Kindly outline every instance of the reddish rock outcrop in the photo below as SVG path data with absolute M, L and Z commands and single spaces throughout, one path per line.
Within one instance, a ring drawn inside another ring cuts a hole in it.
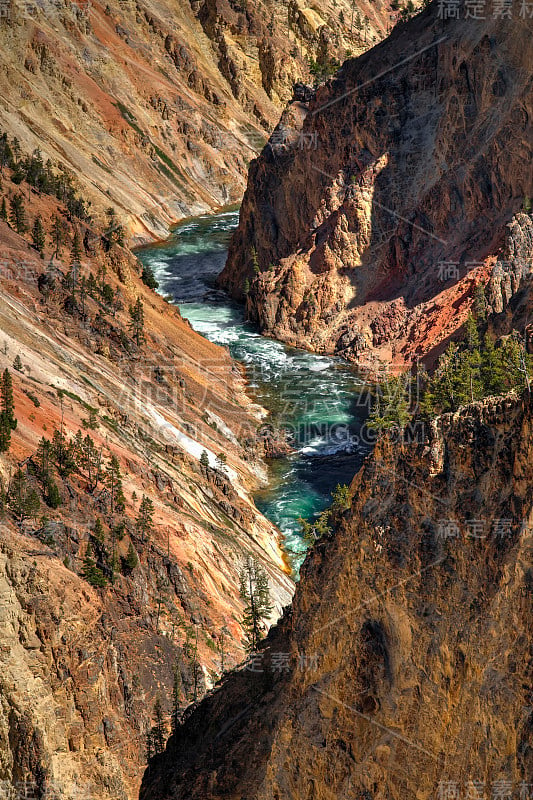
M 533 58 L 533 21 L 517 14 L 511 19 L 466 20 L 463 6 L 458 20 L 439 20 L 436 2 L 408 23 L 397 27 L 389 38 L 357 59 L 346 62 L 336 79 L 318 91 L 303 120 L 293 114 L 291 134 L 268 144 L 251 168 L 239 224 L 220 283 L 236 297 L 246 297 L 248 312 L 266 334 L 318 351 L 337 352 L 366 366 L 393 361 L 400 366 L 438 347 L 463 324 L 476 282 L 486 281 L 492 265 L 486 259 L 499 254 L 505 240 L 507 225 L 533 192 L 532 135 L 533 102 L 529 66 Z

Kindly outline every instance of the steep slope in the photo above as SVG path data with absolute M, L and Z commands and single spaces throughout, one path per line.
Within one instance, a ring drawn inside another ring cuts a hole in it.
M 0 220 L 0 373 L 11 371 L 17 425 L 8 451 L 0 454 L 0 780 L 33 796 L 75 797 L 78 791 L 95 798 L 136 798 L 155 701 L 159 693 L 167 729 L 175 667 L 180 671 L 180 706 L 202 695 L 225 667 L 239 663 L 244 656 L 239 570 L 248 553 L 257 558 L 266 570 L 275 607 L 272 622 L 290 600 L 293 588 L 276 528 L 257 512 L 250 493 L 266 479 L 256 430 L 265 412 L 246 397 L 244 378 L 225 350 L 198 336 L 176 310 L 141 282 L 138 261 L 119 244 L 103 245 L 97 229 L 90 229 L 91 243 L 83 252 L 75 283 L 66 261 L 52 258 L 47 244 L 44 259 L 19 235 Z M 61 443 L 52 451 L 50 473 L 60 496 L 51 502 L 38 449 L 43 438 Z M 114 507 L 108 470 L 114 455 L 122 473 L 125 511 Z M 134 343 L 127 308 L 138 299 L 144 306 L 144 342 Z M 31 194 L 31 211 L 46 218 L 65 209 L 50 196 Z M 32 488 L 40 498 L 37 509 L 17 506 L 16 468 L 23 470 L 22 498 Z M 143 495 L 153 502 L 153 529 L 147 533 L 136 523 Z M 84 578 L 90 566 L 89 547 L 108 584 L 100 589 Z M 75 454 L 76 468 L 60 471 L 59 448 Z M 92 441 L 91 467 L 85 455 L 88 436 Z M 101 458 L 100 478 L 95 482 L 96 462 Z M 222 452 L 228 461 L 224 467 L 215 457 Z M 69 242 L 74 225 L 66 222 Z
M 487 278 L 489 256 L 497 256 L 505 238 L 506 226 L 533 192 L 532 143 L 532 20 L 516 13 L 511 20 L 487 14 L 485 20 L 470 20 L 462 3 L 458 9 L 459 19 L 438 20 L 438 4 L 432 3 L 423 13 L 396 29 L 388 39 L 355 60 L 346 62 L 336 79 L 324 86 L 308 104 L 293 104 L 283 116 L 277 140 L 270 143 L 252 165 L 239 223 L 220 282 L 239 298 L 246 294 L 249 313 L 266 334 L 320 351 L 337 352 L 366 366 L 392 361 L 400 365 L 424 355 L 463 324 L 475 284 Z
M 451 797 L 530 796 L 533 765 L 531 689 L 532 561 L 533 459 L 531 449 L 532 402 L 514 397 L 490 399 L 438 419 L 411 445 L 390 435 L 383 437 L 351 485 L 352 504 L 331 536 L 318 542 L 308 556 L 292 607 L 253 664 L 234 673 L 193 712 L 145 774 L 141 798 L 204 800 L 332 800 L 336 798 L 410 798 Z
M 353 28 L 351 4 L 343 0 L 334 8 L 329 0 L 311 8 L 296 1 L 280 5 L 270 0 L 247 5 L 234 2 L 171 0 L 88 2 L 21 2 L 8 0 L 3 6 L 0 28 L 0 128 L 19 139 L 26 152 L 40 146 L 45 156 L 62 162 L 79 180 L 99 213 L 113 202 L 131 233 L 140 239 L 165 235 L 171 221 L 241 199 L 248 163 L 262 145 L 279 114 L 276 104 L 290 98 L 294 81 L 310 79 L 307 58 L 342 59 L 348 50 L 359 52 L 373 40 L 383 37 L 390 19 L 386 2 L 371 4 L 363 0 L 356 10 L 370 19 L 364 30 Z

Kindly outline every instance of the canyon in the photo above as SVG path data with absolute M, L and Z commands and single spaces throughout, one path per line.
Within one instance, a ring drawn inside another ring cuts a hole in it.
M 11 373 L 17 424 L 0 461 L 0 790 L 24 796 L 122 800 L 330 800 L 533 799 L 531 601 L 533 593 L 531 391 L 475 401 L 453 413 L 416 418 L 417 429 L 383 431 L 374 448 L 346 449 L 347 503 L 331 508 L 328 528 L 308 550 L 296 587 L 281 532 L 256 506 L 257 493 L 273 478 L 268 459 L 292 448 L 258 433 L 269 418 L 248 372 L 231 357 L 227 344 L 207 341 L 156 286 L 131 248 L 166 237 L 173 222 L 239 201 L 246 186 L 240 218 L 218 286 L 245 305 L 246 317 L 268 338 L 352 362 L 369 378 L 424 363 L 430 370 L 450 342 L 460 334 L 482 286 L 488 332 L 503 341 L 518 329 L 530 351 L 533 266 L 532 18 L 440 19 L 436 1 L 404 23 L 399 3 L 206 0 L 13 3 L 0 17 L 0 126 L 25 154 L 36 149 L 83 199 L 89 213 L 73 212 L 62 189 L 46 191 L 17 176 L 17 164 L 1 164 L 0 192 L 11 212 L 0 220 L 0 373 Z M 273 606 L 258 651 L 246 654 L 240 569 L 249 555 L 264 569 Z M 107 473 L 96 480 L 85 467 L 53 470 L 58 496 L 53 503 L 39 480 L 41 440 L 62 438 L 74 452 L 88 436 Z M 29 223 L 42 219 L 47 235 L 40 249 L 14 217 L 15 198 L 24 198 Z M 18 473 L 38 495 L 38 508 L 16 514 L 12 487 Z M 154 719 L 169 733 L 174 693 L 179 710 L 164 752 L 151 752 Z M 121 473 L 125 509 L 118 515 L 108 474 L 115 460 Z M 153 521 L 148 532 L 137 521 L 143 498 L 152 501 Z M 140 303 L 143 316 L 140 336 L 133 313 Z
M 231 672 L 194 708 L 145 772 L 140 798 L 164 800 L 319 800 L 375 798 L 531 798 L 533 769 L 531 685 L 532 513 L 531 394 L 528 390 L 466 404 L 453 413 L 416 417 L 409 426 L 396 425 L 383 433 L 350 484 L 348 509 L 334 511 L 329 527 L 309 550 L 292 603 L 249 663 Z M 531 187 L 531 21 L 436 21 L 434 4 L 367 54 L 350 63 L 308 103 L 290 105 L 279 124 L 284 137 L 273 139 L 252 166 L 240 219 L 219 284 L 246 301 L 248 314 L 266 334 L 318 352 L 339 352 L 371 372 L 408 366 L 423 358 L 429 364 L 459 332 L 481 296 L 489 333 L 506 338 L 516 327 L 531 349 L 533 227 L 528 193 Z M 434 273 L 439 262 L 456 265 L 459 272 L 443 281 Z M 408 35 L 413 52 L 399 65 Z
M 484 21 L 465 18 L 440 19 L 434 3 L 408 23 L 398 25 L 387 39 L 356 60 L 347 60 L 337 75 L 308 102 L 289 104 L 269 145 L 252 165 L 239 223 L 219 285 L 246 302 L 248 313 L 265 334 L 318 352 L 337 353 L 372 372 L 403 369 L 420 358 L 430 365 L 465 321 L 476 287 L 487 282 L 506 245 L 515 215 L 522 211 L 533 191 L 531 118 L 533 98 L 528 64 L 532 62 L 532 22 L 524 15 L 502 20 L 488 14 Z
M 241 199 L 250 158 L 261 150 L 296 82 L 312 82 L 311 63 L 340 61 L 383 37 L 397 14 L 383 2 L 243 3 L 218 0 L 147 2 L 18 2 L 3 3 L 0 10 L 0 127 L 21 156 L 34 152 L 75 186 L 91 215 L 79 222 L 59 198 L 20 182 L 9 165 L 2 164 L 0 189 L 8 209 L 18 193 L 26 199 L 26 222 L 41 218 L 47 234 L 60 217 L 64 250 L 71 246 L 76 229 L 83 235 L 83 256 L 79 271 L 85 280 L 91 273 L 114 300 L 106 305 L 100 295 L 68 295 L 69 263 L 46 239 L 42 257 L 7 221 L 0 220 L 0 367 L 11 371 L 17 424 L 8 453 L 0 454 L 1 503 L 19 466 L 34 486 L 38 443 L 57 432 L 91 438 L 105 465 L 116 456 L 124 479 L 125 529 L 115 534 L 107 490 L 80 472 L 57 478 L 59 505 L 52 509 L 41 501 L 38 516 L 16 520 L 5 506 L 0 513 L 0 626 L 1 630 L 0 787 L 41 796 L 135 798 L 146 763 L 147 738 L 158 699 L 168 727 L 173 681 L 179 672 L 181 708 L 210 688 L 222 673 L 245 658 L 239 574 L 244 558 L 253 554 L 267 573 L 273 605 L 270 625 L 291 600 L 294 586 L 279 530 L 257 510 L 252 495 L 267 482 L 268 441 L 256 435 L 267 412 L 248 398 L 244 373 L 225 351 L 197 335 L 181 314 L 142 282 L 140 265 L 129 248 L 167 236 L 171 222 Z M 98 518 L 104 520 L 105 549 L 112 547 L 112 582 L 104 588 L 90 585 L 83 575 Z M 132 349 L 127 306 L 142 301 L 147 342 Z M 135 519 L 145 494 L 154 504 L 154 529 L 148 542 L 138 533 Z M 119 244 L 105 238 L 110 208 L 124 235 Z

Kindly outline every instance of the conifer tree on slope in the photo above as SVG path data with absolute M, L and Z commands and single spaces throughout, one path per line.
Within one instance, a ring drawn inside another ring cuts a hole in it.
M 273 607 L 271 603 L 267 573 L 257 560 L 249 555 L 246 559 L 239 576 L 240 580 L 240 595 L 245 604 L 245 608 L 243 613 L 242 624 L 246 634 L 247 642 L 247 649 L 251 652 L 256 650 L 262 637 L 266 621 L 272 613 Z

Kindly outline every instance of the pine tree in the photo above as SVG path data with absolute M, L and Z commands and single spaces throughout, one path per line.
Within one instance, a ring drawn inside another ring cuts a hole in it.
M 55 214 L 52 220 L 51 236 L 51 240 L 54 250 L 54 258 L 58 258 L 61 256 L 62 248 L 65 242 L 65 223 L 59 214 Z
M 129 572 L 133 571 L 138 565 L 139 561 L 138 558 L 137 553 L 131 541 L 130 542 L 128 548 L 127 554 L 124 560 L 124 564 L 126 568 Z
M 154 754 L 153 737 L 153 733 L 152 728 L 149 728 L 146 734 L 145 745 L 145 753 L 146 763 L 149 764 L 151 759 Z
M 164 752 L 165 742 L 165 725 L 160 697 L 158 694 L 154 706 L 154 712 L 155 724 L 152 729 L 153 733 L 153 737 L 154 753 L 157 754 Z
M 96 518 L 93 529 L 92 536 L 100 545 L 103 545 L 105 541 L 105 533 L 102 521 L 100 518 Z
M 130 323 L 129 325 L 132 336 L 138 347 L 141 346 L 144 341 L 144 311 L 141 299 L 138 297 L 135 303 L 129 307 Z
M 97 567 L 105 577 L 109 573 L 112 579 L 114 578 L 113 571 L 114 567 L 113 552 L 110 559 L 109 552 L 106 543 L 106 535 L 102 521 L 99 517 L 95 520 L 90 537 L 90 542 L 93 549 Z
M 30 199 L 30 185 L 38 189 L 41 187 L 44 169 L 42 154 L 39 148 L 36 148 L 28 159 L 26 159 L 26 179 L 28 183 L 28 196 Z
M 153 529 L 153 523 L 154 505 L 152 500 L 147 496 L 143 494 L 136 520 L 136 528 L 141 537 L 143 542 L 148 539 Z
M 2 374 L 0 381 L 0 452 L 5 452 L 9 449 L 11 441 L 11 432 L 17 428 L 17 421 L 14 412 L 14 403 L 13 396 L 12 379 L 7 367 Z
M 45 501 L 48 506 L 53 509 L 57 509 L 62 503 L 61 497 L 57 483 L 52 479 L 50 478 L 47 484 L 46 488 L 45 497 Z
M 77 466 L 80 464 L 82 455 L 83 443 L 83 435 L 81 431 L 82 430 L 78 430 L 74 438 L 71 442 L 73 455 L 76 461 Z
M 472 352 L 480 347 L 480 341 L 478 327 L 476 321 L 471 313 L 470 313 L 467 318 L 465 325 L 465 341 L 468 349 Z
M 101 292 L 101 299 L 105 306 L 110 307 L 112 306 L 114 301 L 115 295 L 113 288 L 109 283 L 105 283 L 102 287 Z
M 11 198 L 10 205 L 10 221 L 13 228 L 21 235 L 25 233 L 27 229 L 24 202 L 23 196 L 20 194 L 16 194 Z
M 42 486 L 47 486 L 51 476 L 52 466 L 52 446 L 50 441 L 42 436 L 39 442 L 34 460 L 37 467 L 37 477 Z
M 90 493 L 94 492 L 98 485 L 101 475 L 101 471 L 102 449 L 98 450 L 89 434 L 87 434 L 83 440 L 81 448 L 80 464 L 87 474 L 88 484 L 88 489 Z
M 91 271 L 87 280 L 87 292 L 94 300 L 97 296 L 98 292 L 98 287 L 96 279 L 93 273 Z
M 328 523 L 330 518 L 332 509 L 325 509 L 311 522 L 301 516 L 298 520 L 304 540 L 311 545 L 321 538 L 330 534 L 332 529 Z
M 13 478 L 8 489 L 8 504 L 16 520 L 21 522 L 28 518 L 36 516 L 40 507 L 40 501 L 37 493 L 28 483 L 26 476 L 19 467 Z
M 225 453 L 221 452 L 216 456 L 216 465 L 219 470 L 224 471 L 227 464 L 227 457 Z
M 378 430 L 390 428 L 405 427 L 410 419 L 408 385 L 409 387 L 410 376 L 387 376 L 386 380 L 378 387 L 375 404 L 369 416 L 367 424 L 369 428 Z
M 201 674 L 201 668 L 198 657 L 198 628 L 196 625 L 195 638 L 195 644 L 192 659 L 193 681 L 193 692 L 192 696 L 193 702 L 196 702 L 198 698 L 199 682 Z
M 154 275 L 152 268 L 148 265 L 144 265 L 142 270 L 141 279 L 145 285 L 154 290 L 158 288 L 159 284 Z
M 350 490 L 348 485 L 344 484 L 338 484 L 332 493 L 332 509 L 335 511 L 345 511 L 350 507 L 351 501 Z
M 485 292 L 483 285 L 478 285 L 474 291 L 474 298 L 473 307 L 475 318 L 480 322 L 485 322 L 487 315 L 487 302 Z
M 21 155 L 21 150 L 19 141 L 17 137 L 14 137 L 12 141 L 12 150 L 15 163 L 20 161 Z
M 97 566 L 93 557 L 93 550 L 90 542 L 88 542 L 81 573 L 84 578 L 92 585 L 99 588 L 104 588 L 107 584 L 107 580 L 101 569 Z
M 112 528 L 112 533 L 116 540 L 121 541 L 124 537 L 126 533 L 126 520 L 119 520 Z
M 11 427 L 2 415 L 0 415 L 0 452 L 6 452 L 9 450 L 11 443 Z
M 483 387 L 481 377 L 481 355 L 478 347 L 474 345 L 461 353 L 459 359 L 457 373 L 457 397 L 460 405 L 465 405 L 483 397 Z
M 32 230 L 32 239 L 33 247 L 42 255 L 44 254 L 45 240 L 45 233 L 40 214 L 35 218 Z
M 118 225 L 115 208 L 109 207 L 106 211 L 107 219 L 107 225 L 104 231 L 103 241 L 106 252 L 110 249 L 114 241 L 116 241 L 121 244 L 123 235 L 123 231 L 122 226 Z
M 69 265 L 69 269 L 64 281 L 65 288 L 69 294 L 69 307 L 73 309 L 76 307 L 75 296 L 78 286 L 78 280 L 81 267 L 81 241 L 78 229 L 76 228 L 73 240 Z
M 13 157 L 11 148 L 8 140 L 7 133 L 3 133 L 0 137 L 0 174 L 4 175 L 3 174 L 3 168 L 11 162 Z
M 455 343 L 451 342 L 445 352 L 439 360 L 437 367 L 425 393 L 421 406 L 422 410 L 429 415 L 436 413 L 451 411 L 457 409 L 456 398 L 455 373 L 458 356 L 458 347 Z
M 12 378 L 9 370 L 5 367 L 0 380 L 0 409 L 1 413 L 5 418 L 13 431 L 17 426 L 17 421 L 14 413 L 15 409 L 14 404 Z
M 69 476 L 77 467 L 74 450 L 72 443 L 68 441 L 62 430 L 55 429 L 52 438 L 52 452 L 55 463 L 59 473 L 64 478 Z
M 483 345 L 483 351 L 481 367 L 481 378 L 485 392 L 489 395 L 496 395 L 504 393 L 507 388 L 508 373 L 506 368 L 502 361 L 500 349 L 495 347 L 495 343 L 491 336 L 487 333 L 484 338 Z
M 24 368 L 19 354 L 18 356 L 18 353 L 13 362 L 13 368 L 17 371 L 22 372 Z
M 513 331 L 512 335 L 503 340 L 499 349 L 502 364 L 507 374 L 507 390 L 514 389 L 521 391 L 524 389 L 530 390 L 533 361 L 532 356 L 526 352 L 525 342 L 521 338 L 517 331 Z
M 119 565 L 117 550 L 117 540 L 121 538 L 124 534 L 125 526 L 125 522 L 123 521 L 111 526 L 111 557 L 109 561 L 109 566 L 111 574 L 111 583 L 114 584 L 115 580 L 115 575 Z
M 200 464 L 204 467 L 208 467 L 209 465 L 209 456 L 206 450 L 203 450 L 200 457 Z
M 181 670 L 179 661 L 177 661 L 174 668 L 172 704 L 171 727 L 172 733 L 175 733 L 179 726 L 180 720 L 180 709 L 182 686 Z
M 256 650 L 262 637 L 265 622 L 271 614 L 273 609 L 270 599 L 270 594 L 267 573 L 254 557 L 248 556 L 240 573 L 240 595 L 245 604 L 242 621 L 247 640 L 247 649 L 251 652 Z
M 116 455 L 112 455 L 106 471 L 106 477 L 105 482 L 110 495 L 110 509 L 112 514 L 116 512 L 121 513 L 125 510 L 125 498 L 123 492 L 120 465 Z
M 5 197 L 2 197 L 2 201 L 0 205 L 0 218 L 6 222 L 8 222 L 8 215 L 7 210 L 6 201 Z
M 79 299 L 79 307 L 82 317 L 85 316 L 85 306 L 86 298 L 88 293 L 87 286 L 87 279 L 83 274 L 80 279 L 78 295 Z
M 76 228 L 74 234 L 71 251 L 70 264 L 72 275 L 72 291 L 74 292 L 77 287 L 79 271 L 81 266 L 82 250 L 82 246 L 80 234 L 78 228 Z

